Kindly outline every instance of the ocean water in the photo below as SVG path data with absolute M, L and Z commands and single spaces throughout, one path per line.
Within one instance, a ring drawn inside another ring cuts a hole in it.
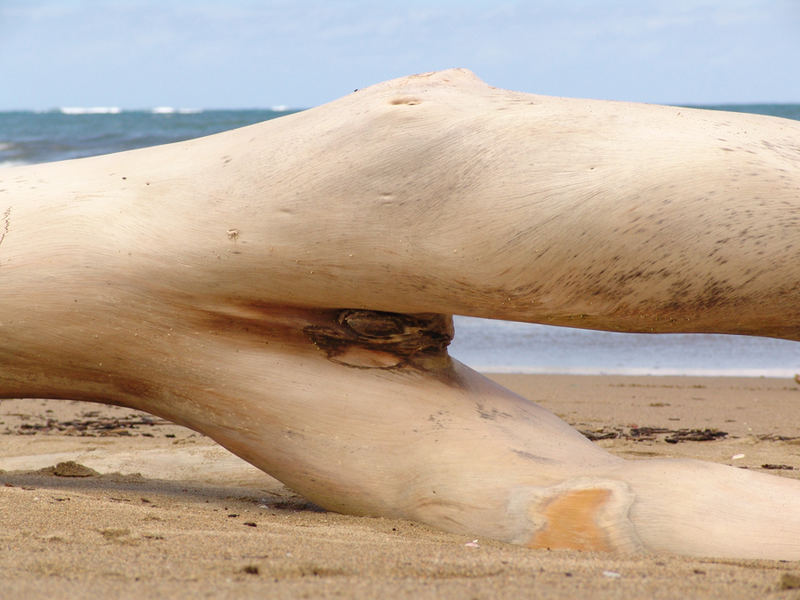
M 18 111 L 0 112 L 0 167 L 77 158 L 126 150 L 190 139 L 271 119 L 296 111 L 286 110 L 204 110 L 161 107 L 145 110 L 122 110 L 116 107 L 66 107 L 46 112 Z
M 451 346 L 452 355 L 473 367 L 492 372 L 522 372 L 539 373 L 766 376 L 789 377 L 800 372 L 800 343 L 766 338 L 697 334 L 625 334 L 456 317 L 456 337 Z M 160 107 L 143 110 L 123 110 L 116 107 L 65 107 L 44 112 L 22 111 L 0 112 L 0 167 L 76 158 L 184 140 L 283 116 L 296 110 L 284 108 L 241 110 L 203 110 Z M 764 105 L 722 105 L 701 107 L 764 114 L 800 120 L 800 104 Z

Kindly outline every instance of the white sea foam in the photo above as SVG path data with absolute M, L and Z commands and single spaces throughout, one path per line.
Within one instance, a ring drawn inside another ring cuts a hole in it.
M 158 107 L 154 107 L 149 111 L 153 114 L 196 114 L 204 112 L 202 109 L 192 108 L 177 108 L 169 106 L 160 106 Z
M 782 378 L 793 379 L 798 370 L 780 369 L 768 369 L 684 368 L 642 368 L 588 367 L 540 366 L 482 366 L 468 365 L 473 369 L 480 372 L 490 374 L 542 374 L 565 375 L 606 375 L 629 376 L 674 376 L 723 377 Z
M 113 107 L 62 107 L 58 110 L 63 114 L 72 115 L 97 114 L 118 114 L 122 112 L 121 108 L 111 106 Z
M 11 160 L 7 161 L 0 161 L 0 168 L 20 166 L 28 164 L 30 164 L 24 161 L 14 160 Z
M 10 143 L 4 142 L 0 142 L 0 151 L 5 151 L 10 150 L 13 146 L 13 144 L 9 142 Z

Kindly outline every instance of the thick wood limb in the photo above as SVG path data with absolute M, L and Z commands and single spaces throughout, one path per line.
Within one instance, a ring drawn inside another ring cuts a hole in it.
M 358 514 L 402 516 L 456 531 L 541 547 L 605 550 L 666 550 L 685 554 L 800 559 L 800 483 L 692 461 L 625 461 L 611 456 L 540 407 L 490 382 L 447 356 L 452 313 L 624 331 L 714 331 L 800 339 L 800 247 L 795 240 L 800 216 L 800 124 L 779 119 L 665 107 L 541 97 L 493 89 L 465 71 L 448 71 L 387 82 L 301 114 L 189 142 L 94 158 L 0 170 L 0 397 L 75 398 L 133 406 L 197 429 L 327 508 Z

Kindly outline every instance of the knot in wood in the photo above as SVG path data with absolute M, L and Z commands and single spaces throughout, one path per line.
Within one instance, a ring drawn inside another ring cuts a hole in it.
M 366 338 L 375 339 L 385 338 L 400 335 L 404 333 L 406 329 L 402 319 L 403 315 L 382 312 L 359 310 L 345 310 L 340 313 L 338 319 L 339 323 L 345 325 L 358 335 Z
M 347 309 L 339 312 L 337 322 L 357 337 L 352 341 L 367 345 L 381 346 L 383 350 L 389 346 L 399 354 L 409 354 L 427 350 L 443 351 L 454 337 L 450 318 L 439 314 L 408 314 L 377 311 Z
M 309 326 L 304 331 L 315 345 L 326 352 L 332 361 L 348 353 L 354 348 L 391 354 L 398 360 L 393 366 L 401 366 L 416 357 L 444 354 L 453 336 L 452 320 L 449 316 L 432 313 L 409 314 L 357 309 L 343 309 L 337 313 L 332 323 L 328 325 Z

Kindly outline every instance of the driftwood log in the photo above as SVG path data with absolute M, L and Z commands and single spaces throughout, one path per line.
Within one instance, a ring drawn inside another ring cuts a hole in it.
M 325 508 L 346 513 L 411 518 L 443 529 L 538 547 L 673 552 L 691 555 L 800 559 L 800 482 L 714 464 L 682 460 L 625 460 L 609 455 L 541 407 L 500 387 L 447 356 L 454 314 L 621 331 L 734 333 L 800 339 L 800 123 L 767 117 L 647 105 L 544 97 L 494 89 L 462 69 L 392 80 L 302 113 L 209 137 L 119 154 L 0 170 L 0 396 L 82 399 L 139 408 L 202 432 Z

